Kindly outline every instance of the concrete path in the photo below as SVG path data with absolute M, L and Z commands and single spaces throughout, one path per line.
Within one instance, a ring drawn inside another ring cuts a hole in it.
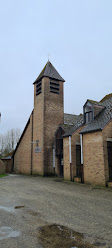
M 54 178 L 50 178 L 34 177 L 18 175 L 9 175 L 8 177 L 0 178 L 0 248 L 36 248 L 41 247 L 38 237 L 38 233 L 41 226 L 53 224 L 63 225 L 74 230 L 75 231 L 84 234 L 86 240 L 97 247 L 101 247 L 112 248 L 112 190 L 83 185 L 69 182 L 64 182 L 61 180 Z

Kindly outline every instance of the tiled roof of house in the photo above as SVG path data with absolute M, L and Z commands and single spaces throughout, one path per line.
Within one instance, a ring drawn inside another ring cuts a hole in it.
M 93 120 L 88 124 L 87 125 L 82 131 L 81 133 L 86 133 L 95 131 L 102 130 L 109 121 L 112 120 L 112 94 L 111 94 L 107 96 L 102 99 L 101 101 L 105 107 L 95 118 L 94 120 Z
M 37 78 L 34 82 L 34 84 L 40 80 L 40 79 L 44 77 L 48 77 L 54 79 L 64 82 L 65 81 L 60 75 L 51 63 L 52 62 L 48 61 L 43 69 Z
M 64 124 L 66 119 L 67 121 L 70 117 L 71 123 L 72 123 L 74 124 L 70 125 L 63 136 L 64 137 L 71 136 L 77 129 L 83 125 L 83 115 L 82 114 L 78 115 L 74 115 L 64 114 L 65 119 L 64 122 Z M 67 115 L 69 116 L 66 116 Z

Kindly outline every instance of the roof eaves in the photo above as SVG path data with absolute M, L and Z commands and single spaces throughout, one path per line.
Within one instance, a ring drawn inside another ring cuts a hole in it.
M 102 131 L 102 128 L 96 128 L 98 129 L 89 130 L 85 131 L 87 130 L 83 131 L 83 130 L 79 133 L 81 134 L 92 133 L 98 131 Z

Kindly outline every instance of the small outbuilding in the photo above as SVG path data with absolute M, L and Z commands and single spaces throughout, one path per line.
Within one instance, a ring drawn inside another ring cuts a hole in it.
M 0 158 L 0 174 L 5 174 L 5 164 Z
M 2 156 L 2 160 L 5 164 L 5 172 L 8 173 L 12 173 L 13 171 L 13 155 L 14 151 L 11 152 L 3 157 Z

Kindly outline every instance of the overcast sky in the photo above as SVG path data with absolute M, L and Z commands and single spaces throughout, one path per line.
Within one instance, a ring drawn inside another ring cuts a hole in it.
M 22 131 L 26 123 L 33 108 L 33 83 L 48 60 L 48 55 L 51 62 L 65 80 L 64 95 L 64 113 L 80 114 L 82 112 L 84 103 L 87 99 L 100 100 L 107 94 L 112 93 L 112 0 L 24 0 L 0 0 L 0 111 L 2 115 L 0 127 L 0 133 L 4 133 L 11 128 L 20 128 Z

